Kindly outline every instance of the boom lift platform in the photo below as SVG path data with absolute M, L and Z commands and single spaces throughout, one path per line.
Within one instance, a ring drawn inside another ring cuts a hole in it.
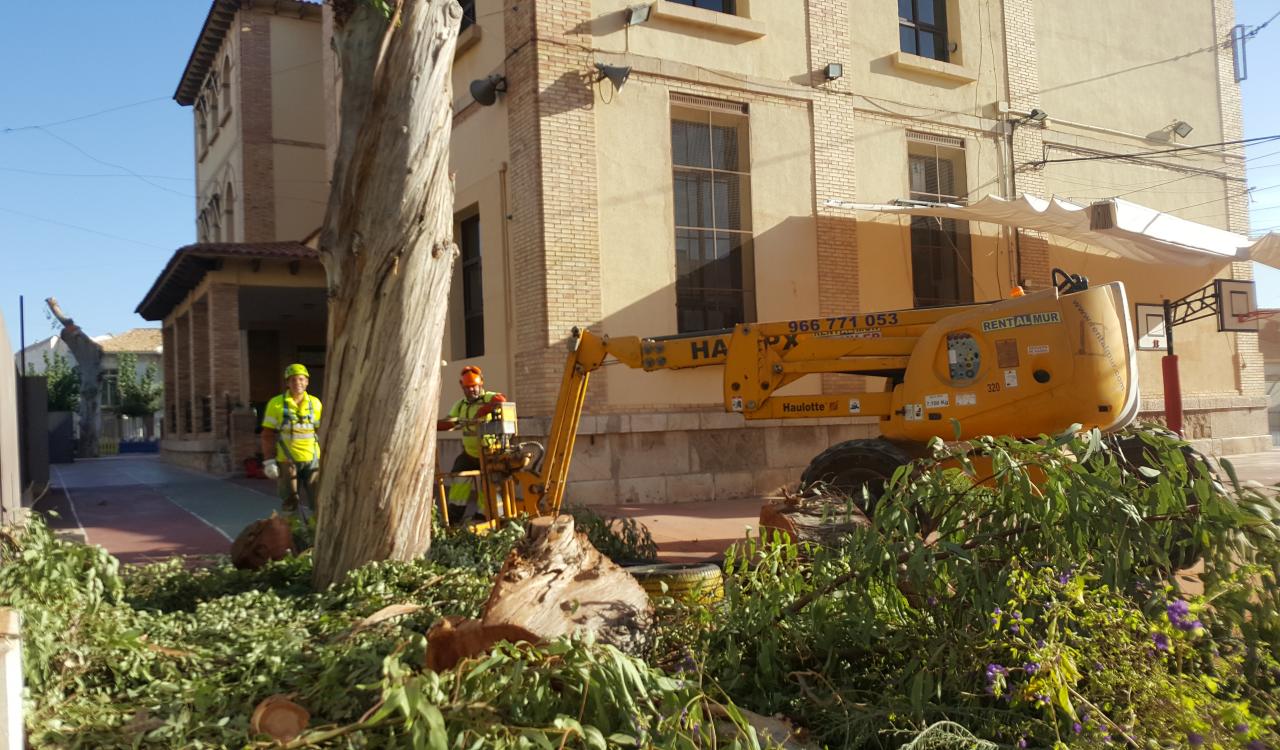
M 1123 428 L 1135 418 L 1139 405 L 1134 338 L 1124 286 L 1119 282 L 1090 287 L 1086 279 L 1054 269 L 1054 288 L 995 302 L 738 325 L 732 329 L 649 338 L 598 335 L 574 328 L 546 445 L 517 442 L 513 405 L 503 404 L 483 429 L 490 436 L 482 455 L 481 482 L 491 526 L 502 516 L 556 514 L 560 510 L 590 375 L 611 359 L 631 368 L 653 371 L 722 366 L 724 408 L 749 420 L 869 417 L 878 419 L 882 438 L 850 441 L 829 448 L 814 459 L 801 480 L 835 479 L 847 486 L 885 479 L 935 437 L 950 440 L 993 434 L 1028 438 L 1059 433 L 1076 425 L 1108 431 Z M 848 374 L 885 378 L 885 391 L 778 395 L 778 391 L 809 374 Z

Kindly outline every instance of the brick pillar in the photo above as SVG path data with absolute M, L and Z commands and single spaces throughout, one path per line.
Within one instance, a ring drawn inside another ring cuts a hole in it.
M 211 396 L 209 303 L 207 293 L 195 301 L 191 307 L 192 381 L 193 432 L 203 435 L 212 434 Z
M 243 179 L 242 191 L 244 243 L 277 241 L 275 221 L 274 156 L 273 147 L 270 14 L 241 7 L 232 27 L 239 36 L 240 61 L 236 69 L 239 76 L 242 158 L 239 171 Z
M 171 320 L 163 326 L 162 333 L 163 396 L 164 402 L 164 419 L 162 427 L 162 434 L 166 437 L 178 434 L 178 399 L 179 389 L 176 377 L 176 361 L 179 354 L 174 325 Z
M 517 51 L 506 62 L 508 120 L 511 158 L 511 246 L 515 268 L 516 334 L 515 381 L 511 386 L 523 414 L 545 416 L 552 412 L 566 353 L 563 345 L 572 326 L 594 325 L 601 319 L 600 257 L 593 77 L 590 33 L 592 14 L 588 0 L 542 0 L 514 5 L 504 14 L 506 48 Z M 593 386 L 593 400 L 602 401 L 606 398 L 598 381 Z
M 229 412 L 241 399 L 240 387 L 241 377 L 239 306 L 238 288 L 232 284 L 212 284 L 208 292 L 209 316 L 211 391 L 213 395 L 213 421 L 214 435 L 228 438 Z
M 848 127 L 856 118 L 852 90 L 852 75 L 828 82 L 823 71 L 828 63 L 849 63 L 851 59 L 847 0 L 807 0 L 806 12 L 809 40 L 809 66 L 811 82 L 815 89 L 811 112 L 813 170 L 819 314 L 825 317 L 844 316 L 859 310 L 859 263 L 856 222 L 853 211 L 825 206 L 827 200 L 853 200 L 856 196 L 855 151 Z M 822 390 L 829 393 L 861 390 L 865 387 L 863 377 L 843 375 L 823 375 Z
M 175 359 L 174 359 L 177 390 L 176 402 L 178 423 L 176 433 L 181 436 L 188 437 L 194 433 L 192 398 L 193 400 L 192 379 L 193 364 L 191 341 L 191 321 L 189 312 L 184 312 L 176 319 L 175 338 Z
M 1036 41 L 1035 0 L 1003 0 L 1006 71 L 1011 109 L 1024 112 L 1040 107 L 1039 62 Z M 1030 163 L 1044 159 L 1043 125 L 1025 121 L 1013 129 L 1012 165 L 1015 194 L 1030 193 L 1042 198 L 1047 198 L 1042 166 L 1031 166 Z M 1020 282 L 1033 289 L 1044 288 L 1050 284 L 1050 262 L 1048 254 L 1048 243 L 1041 234 L 1025 230 L 1014 230 L 1020 266 Z
M 1216 58 L 1222 134 L 1222 141 L 1234 141 L 1244 139 L 1242 104 L 1240 88 L 1234 77 L 1233 50 L 1229 43 L 1231 30 L 1235 23 L 1233 0 L 1214 0 L 1215 41 L 1219 42 L 1216 52 Z M 1249 232 L 1249 198 L 1244 188 L 1247 182 L 1242 147 L 1224 152 L 1222 169 L 1229 175 L 1226 198 L 1229 230 L 1247 236 Z M 1240 333 L 1235 335 L 1235 351 L 1238 358 L 1240 393 L 1245 396 L 1264 396 L 1266 392 L 1264 364 L 1256 333 Z M 1245 280 L 1254 278 L 1251 262 L 1231 263 L 1231 278 Z M 1264 423 L 1261 431 L 1268 431 Z

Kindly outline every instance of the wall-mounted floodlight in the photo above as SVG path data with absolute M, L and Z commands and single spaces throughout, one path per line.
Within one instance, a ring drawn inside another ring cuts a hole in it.
M 1026 117 L 1026 121 L 1035 122 L 1043 122 L 1048 116 L 1047 112 L 1037 108 L 1033 108 Z
M 843 68 L 841 63 L 829 63 L 824 67 L 823 71 L 825 78 L 829 81 L 841 78 L 843 74 Z
M 626 25 L 632 25 L 640 24 L 649 20 L 651 9 L 651 5 L 641 5 L 633 6 L 626 9 Z
M 1171 127 L 1174 134 L 1181 138 L 1186 138 L 1193 130 L 1193 126 L 1182 120 L 1176 120 Z
M 498 93 L 507 91 L 507 82 L 505 77 L 499 74 L 492 74 L 486 78 L 472 81 L 469 87 L 470 94 L 476 102 L 483 106 L 493 105 L 496 101 Z
M 600 72 L 596 80 L 598 82 L 607 78 L 612 83 L 615 90 L 620 90 L 623 84 L 628 78 L 632 69 L 630 66 L 614 66 L 599 62 L 595 62 L 595 67 Z

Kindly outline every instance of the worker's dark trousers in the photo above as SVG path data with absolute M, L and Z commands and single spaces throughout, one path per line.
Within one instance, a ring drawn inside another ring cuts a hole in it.
M 469 491 L 467 496 L 470 501 L 465 504 L 457 504 L 450 502 L 448 506 L 448 524 L 453 525 L 466 520 L 479 511 L 477 502 L 475 497 L 474 480 L 469 478 L 456 478 L 454 482 L 465 483 L 468 487 Z M 479 458 L 462 451 L 455 459 L 451 471 L 456 472 L 475 470 L 480 470 Z

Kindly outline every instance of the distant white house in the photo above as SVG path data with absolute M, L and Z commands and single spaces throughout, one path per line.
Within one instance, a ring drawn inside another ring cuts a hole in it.
M 135 328 L 118 335 L 109 333 L 92 338 L 103 347 L 103 358 L 100 365 L 102 380 L 99 390 L 100 420 L 99 433 L 102 437 L 112 439 L 132 439 L 145 437 L 147 433 L 146 419 L 118 415 L 115 410 L 120 402 L 118 383 L 120 354 L 133 354 L 136 358 L 136 373 L 140 380 L 149 367 L 156 367 L 155 380 L 162 383 L 162 337 L 160 328 Z M 74 364 L 76 359 L 60 336 L 54 335 L 29 345 L 14 356 L 15 366 L 21 371 L 25 359 L 26 373 L 44 374 L 48 361 L 61 354 Z M 154 420 L 153 434 L 158 430 L 159 420 Z

